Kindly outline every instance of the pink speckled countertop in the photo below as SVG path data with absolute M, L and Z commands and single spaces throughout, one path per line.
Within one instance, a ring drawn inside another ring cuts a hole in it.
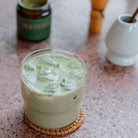
M 110 0 L 105 11 L 105 18 L 101 34 L 97 35 L 94 34 L 88 35 L 88 30 L 90 11 L 90 0 L 52 0 L 52 7 L 53 11 L 52 22 L 52 30 L 51 35 L 48 39 L 41 42 L 29 42 L 16 38 L 16 8 L 17 0 L 0 0 L 0 138 L 39 138 L 37 137 L 46 138 L 56 138 L 54 137 L 46 136 L 31 129 L 25 122 L 23 118 L 24 107 L 20 89 L 20 64 L 22 59 L 31 51 L 42 48 L 55 48 L 67 50 L 78 54 L 86 61 L 88 69 L 86 80 L 86 86 L 85 93 L 82 104 L 85 111 L 85 119 L 83 125 L 78 130 L 71 134 L 66 136 L 66 138 L 138 138 L 138 62 L 136 65 L 129 67 L 122 67 L 116 66 L 107 61 L 105 57 L 106 49 L 104 41 L 105 36 L 109 28 L 119 14 L 127 12 L 132 13 L 138 4 L 138 0 Z

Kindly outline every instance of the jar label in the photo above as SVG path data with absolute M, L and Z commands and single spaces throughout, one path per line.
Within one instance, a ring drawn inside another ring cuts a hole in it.
M 50 33 L 51 19 L 51 15 L 48 16 L 42 19 L 30 19 L 24 18 L 19 15 L 17 16 L 18 34 L 18 35 L 25 39 L 35 41 L 43 40 L 44 38 L 48 37 Z

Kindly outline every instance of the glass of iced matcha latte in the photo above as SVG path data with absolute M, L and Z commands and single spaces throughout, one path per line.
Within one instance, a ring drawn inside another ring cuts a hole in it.
M 84 91 L 85 80 L 86 70 L 86 66 L 84 62 L 80 57 L 75 54 L 63 51 L 50 49 L 41 49 L 31 53 L 25 57 L 21 64 L 21 88 L 22 94 L 24 101 L 24 106 L 25 114 L 29 120 L 36 125 L 42 128 L 51 128 L 53 129 L 65 127 L 75 121 L 79 114 L 80 110 L 80 106 Z

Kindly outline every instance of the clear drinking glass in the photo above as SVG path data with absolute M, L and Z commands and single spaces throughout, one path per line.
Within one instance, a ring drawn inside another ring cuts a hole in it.
M 87 71 L 85 62 L 77 55 L 75 54 L 59 50 L 47 49 L 42 49 L 33 52 L 26 56 L 23 60 L 21 64 L 21 90 L 24 101 L 24 106 L 25 114 L 30 121 L 36 125 L 42 128 L 61 128 L 66 126 L 70 124 L 74 121 L 75 121 L 78 116 L 80 111 L 81 101 L 83 97 L 85 82 L 86 71 Z M 47 53 L 61 55 L 77 60 L 81 65 L 83 69 L 83 73 L 80 79 L 77 83 L 76 85 L 77 87 L 70 92 L 69 93 L 65 93 L 61 95 L 54 96 L 53 98 L 49 97 L 46 96 L 41 93 L 39 93 L 39 90 L 34 88 L 33 90 L 33 83 L 31 82 L 24 76 L 23 71 L 25 63 L 34 57 L 42 55 Z

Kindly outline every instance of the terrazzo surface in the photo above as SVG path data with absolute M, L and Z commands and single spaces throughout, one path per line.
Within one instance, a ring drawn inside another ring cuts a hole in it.
M 53 8 L 51 36 L 48 39 L 40 42 L 30 42 L 17 38 L 16 33 L 16 8 L 17 0 L 11 1 L 0 0 L 0 138 L 57 138 L 50 136 L 44 135 L 33 130 L 26 124 L 23 117 L 24 107 L 23 99 L 21 95 L 20 82 L 20 64 L 22 59 L 30 52 L 38 49 L 47 48 L 53 48 L 65 50 L 79 54 L 85 61 L 87 65 L 86 87 L 82 105 L 85 111 L 85 118 L 84 122 L 80 128 L 72 134 L 65 136 L 65 138 L 138 138 L 138 63 L 130 67 L 121 67 L 111 64 L 105 57 L 106 49 L 104 40 L 107 32 L 111 25 L 120 13 L 132 13 L 138 4 L 138 0 L 110 0 L 105 10 L 105 17 L 101 34 L 88 34 L 88 30 L 90 13 L 90 1 L 88 0 L 83 1 L 77 0 L 71 0 L 67 1 L 63 0 L 52 0 L 52 10 Z

